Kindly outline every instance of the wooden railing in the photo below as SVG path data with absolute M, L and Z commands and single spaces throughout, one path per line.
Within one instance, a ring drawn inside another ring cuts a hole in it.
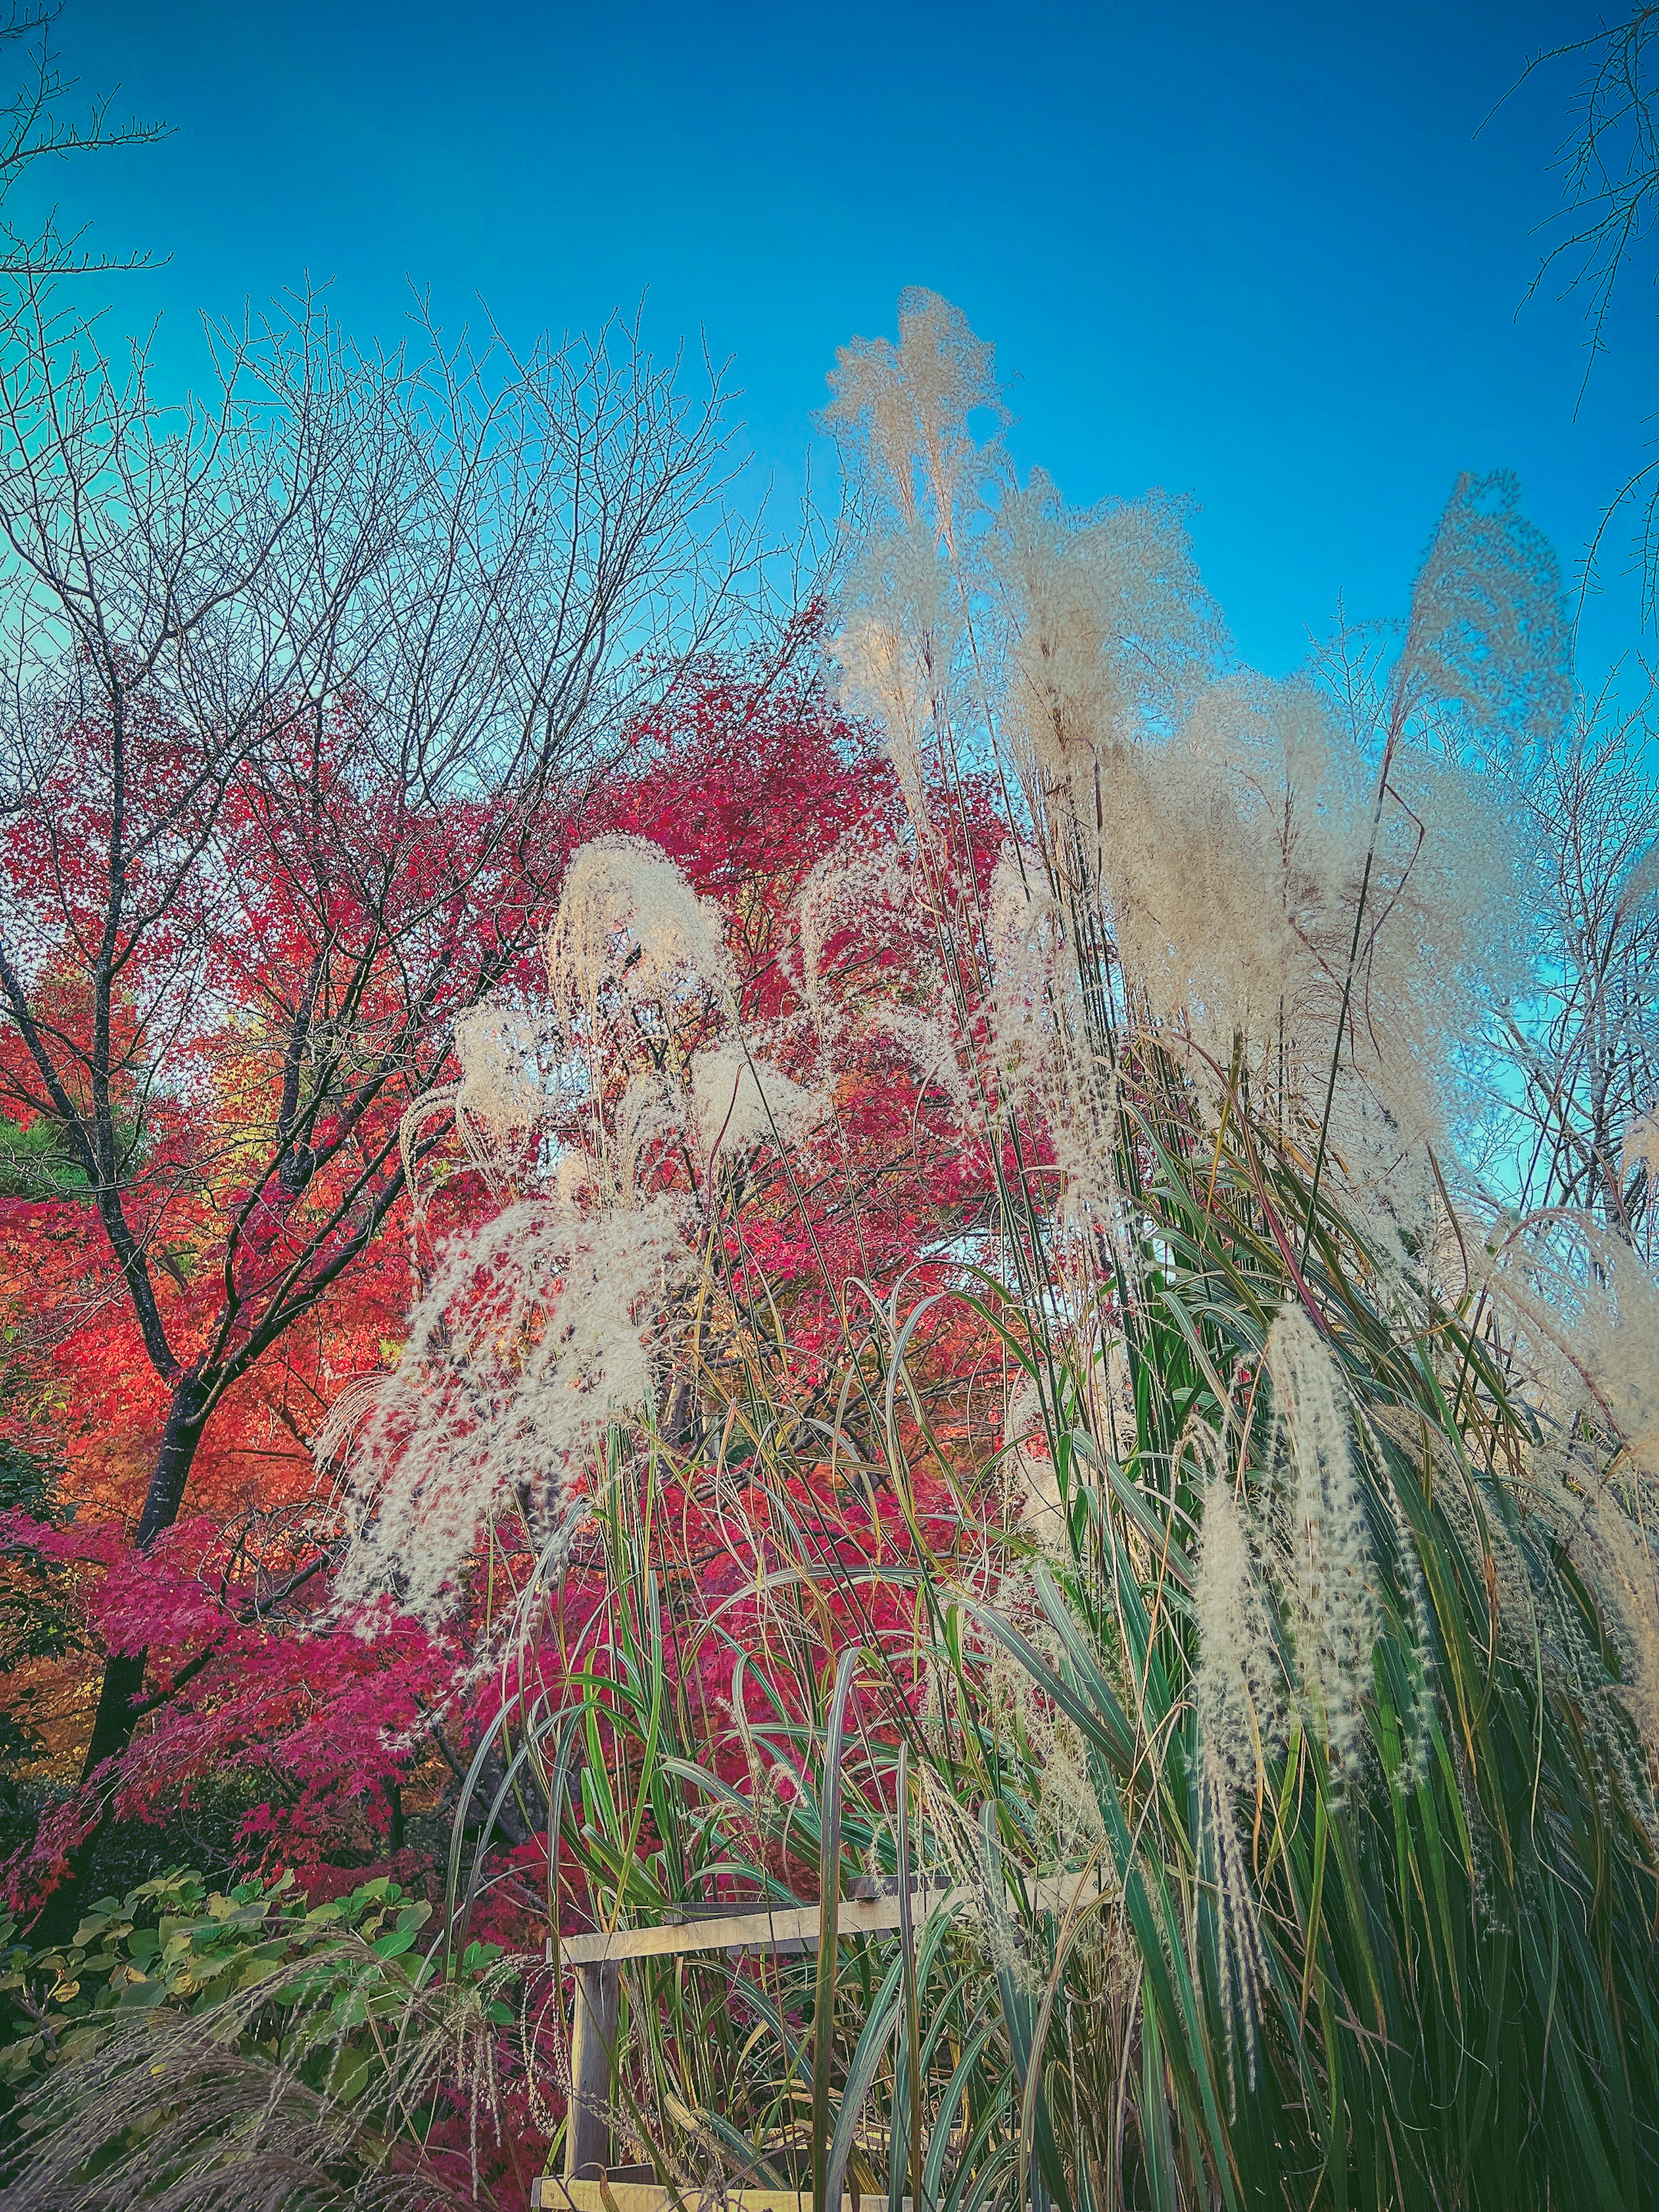
M 815 1948 L 821 1935 L 821 1907 L 817 1904 L 778 1906 L 669 1924 L 581 1934 L 559 1939 L 558 1962 L 574 1970 L 575 1986 L 570 2038 L 572 2077 L 563 2166 L 564 2182 L 589 2184 L 605 2174 L 609 2148 L 609 2079 L 617 2035 L 621 1965 L 627 1960 L 713 1953 L 775 1952 L 787 1948 Z M 902 1902 L 896 1887 L 890 1893 L 842 1899 L 836 1908 L 836 1938 L 893 1932 L 900 1927 Z M 1090 1872 L 1050 1877 L 1032 1884 L 1028 1905 L 1042 1915 L 1060 1913 L 1098 1893 L 1098 1877 Z M 913 1888 L 909 1905 L 916 1921 L 972 1903 L 974 1891 L 940 1884 Z M 550 2196 L 538 2188 L 535 2203 L 576 2207 L 577 2200 L 565 2190 Z M 770 2203 L 794 2192 L 762 2191 Z

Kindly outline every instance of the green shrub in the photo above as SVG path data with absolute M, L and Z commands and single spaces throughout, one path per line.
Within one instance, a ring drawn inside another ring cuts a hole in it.
M 370 2184 L 402 2186 L 442 2100 L 429 2051 L 455 2051 L 458 2021 L 495 2029 L 513 2018 L 489 1984 L 498 1950 L 474 1943 L 458 1957 L 421 1942 L 432 1910 L 382 1876 L 333 1901 L 311 1905 L 289 1876 L 210 1892 L 197 1872 L 178 1870 L 96 1904 L 64 1948 L 32 1948 L 0 1922 L 0 2090 L 5 2096 L 7 2201 L 34 2206 L 129 2204 L 165 2185 L 180 2203 L 253 2204 L 272 2188 L 271 2203 L 349 2202 Z M 428 2048 L 416 2032 L 424 2002 L 443 2025 Z

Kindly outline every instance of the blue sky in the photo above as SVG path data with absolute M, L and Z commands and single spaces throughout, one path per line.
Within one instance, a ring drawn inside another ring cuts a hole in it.
M 1342 598 L 1356 617 L 1394 613 L 1457 470 L 1515 467 L 1528 507 L 1571 562 L 1640 452 L 1655 365 L 1655 301 L 1644 277 L 1627 286 L 1607 361 L 1578 406 L 1585 327 L 1576 305 L 1522 301 L 1559 186 L 1549 164 L 1568 126 L 1572 66 L 1538 76 L 1480 127 L 1532 52 L 1595 27 L 1589 7 L 1385 4 L 1380 9 L 921 4 L 567 5 L 564 0 L 70 0 L 60 43 L 88 88 L 121 83 L 120 106 L 175 125 L 167 143 L 54 172 L 65 214 L 94 217 L 98 243 L 167 252 L 167 266 L 112 288 L 118 321 L 136 330 L 161 313 L 160 374 L 177 385 L 199 362 L 197 310 L 234 314 L 311 272 L 357 335 L 395 335 L 413 276 L 456 324 L 488 305 L 510 334 L 593 323 L 644 294 L 653 341 L 698 337 L 734 362 L 750 443 L 785 489 L 797 483 L 836 346 L 891 329 L 900 287 L 920 282 L 958 301 L 1014 379 L 1015 449 L 1078 501 L 1159 486 L 1195 495 L 1200 559 L 1244 653 L 1270 670 L 1290 668 Z M 1633 594 L 1615 568 L 1583 633 L 1586 674 L 1636 643 Z

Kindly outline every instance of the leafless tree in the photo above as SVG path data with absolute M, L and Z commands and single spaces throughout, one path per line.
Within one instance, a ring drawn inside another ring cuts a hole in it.
M 1616 708 L 1610 694 L 1588 705 L 1517 786 L 1526 845 L 1534 861 L 1535 982 L 1526 1000 L 1504 1011 L 1501 1023 L 1508 1076 L 1500 1085 L 1498 1110 L 1507 1163 L 1498 1180 L 1523 1209 L 1571 1206 L 1591 1212 L 1652 1261 L 1659 1188 L 1645 1135 L 1659 1103 L 1659 784 L 1653 773 L 1645 708 Z
M 97 98 L 79 121 L 67 120 L 62 110 L 76 81 L 64 78 L 50 34 L 62 11 L 62 0 L 9 0 L 0 17 L 0 55 L 15 54 L 22 64 L 14 96 L 0 108 L 0 210 L 24 173 L 45 160 L 151 143 L 168 134 L 163 124 L 112 119 L 112 94 Z M 40 222 L 19 229 L 0 212 L 0 278 L 21 279 L 143 267 L 152 258 L 143 252 L 116 256 L 94 254 L 85 247 L 86 227 L 63 231 L 54 210 Z
M 1483 793 L 1503 851 L 1519 860 L 1515 924 L 1518 963 L 1500 963 L 1480 994 L 1486 1015 L 1465 1044 L 1459 1147 L 1494 1200 L 1524 1210 L 1566 1206 L 1585 1210 L 1653 1261 L 1659 1215 L 1659 781 L 1653 766 L 1650 696 L 1631 706 L 1617 680 L 1592 699 L 1575 691 L 1564 654 L 1549 654 L 1550 680 L 1515 694 L 1507 684 L 1471 712 L 1467 702 L 1414 718 L 1408 741 L 1461 765 Z M 1375 757 L 1386 741 L 1398 634 L 1387 625 L 1343 623 L 1315 652 L 1313 671 L 1356 743 Z M 1528 527 L 1521 540 L 1538 568 L 1526 598 L 1529 635 L 1546 629 L 1553 600 L 1560 638 L 1567 635 L 1553 555 Z M 1476 670 L 1502 665 L 1497 655 L 1480 654 Z
M 54 1124 L 95 1206 L 106 1255 L 100 1293 L 127 1301 L 168 1403 L 135 1535 L 146 1547 L 177 1519 L 202 1439 L 228 1395 L 374 1243 L 404 1190 L 398 1120 L 446 1073 L 457 1018 L 507 975 L 535 940 L 572 816 L 633 713 L 729 619 L 753 542 L 724 520 L 725 395 L 717 374 L 687 398 L 678 363 L 653 367 L 630 325 L 529 351 L 446 341 L 427 319 L 394 351 L 352 348 L 310 297 L 254 329 L 216 332 L 212 398 L 170 413 L 152 398 L 143 361 L 120 377 L 33 278 L 0 366 L 0 584 L 7 607 L 0 729 L 0 1000 L 19 1048 L 8 1055 L 12 1107 Z M 108 1659 L 85 1764 L 88 1777 L 125 1745 L 146 1692 L 143 1653 Z M 215 1158 L 186 1110 L 212 1036 L 237 1059 Z
M 1598 356 L 1607 349 L 1608 316 L 1620 281 L 1633 261 L 1643 263 L 1659 208 L 1659 6 L 1642 6 L 1615 23 L 1533 57 L 1520 82 L 1553 64 L 1588 66 L 1573 100 L 1573 126 L 1559 156 L 1565 204 L 1530 291 L 1559 280 L 1565 294 L 1585 295 L 1589 332 L 1586 383 Z M 1586 559 L 1587 581 L 1615 516 L 1632 515 L 1643 582 L 1643 619 L 1651 622 L 1659 611 L 1659 455 L 1634 470 L 1607 505 Z

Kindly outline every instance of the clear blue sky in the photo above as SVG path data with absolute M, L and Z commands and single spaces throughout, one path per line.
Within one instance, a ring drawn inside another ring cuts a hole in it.
M 1522 301 L 1559 186 L 1548 165 L 1567 127 L 1571 70 L 1537 79 L 1476 131 L 1531 52 L 1594 27 L 1590 7 L 1542 4 L 1079 6 L 857 0 L 839 7 L 549 0 L 70 0 L 61 44 L 88 87 L 122 83 L 121 106 L 174 124 L 168 143 L 56 173 L 65 213 L 94 216 L 98 242 L 170 252 L 167 267 L 117 287 L 119 319 L 136 327 L 161 311 L 161 368 L 175 381 L 196 358 L 195 311 L 235 313 L 301 277 L 332 278 L 340 315 L 360 335 L 393 333 L 413 276 L 457 322 L 483 297 L 510 333 L 592 323 L 647 291 L 647 327 L 659 343 L 702 330 L 715 353 L 733 356 L 751 443 L 786 485 L 796 480 L 836 344 L 891 329 L 899 288 L 921 282 L 958 301 L 1017 381 L 1015 447 L 1079 501 L 1159 485 L 1197 496 L 1199 554 L 1243 650 L 1267 668 L 1289 668 L 1343 593 L 1354 615 L 1393 613 L 1458 469 L 1516 468 L 1528 507 L 1571 560 L 1640 449 L 1655 369 L 1654 296 L 1638 279 L 1577 418 L 1584 331 L 1577 307 Z M 1634 642 L 1632 595 L 1616 583 L 1586 620 L 1585 661 L 1603 660 Z

